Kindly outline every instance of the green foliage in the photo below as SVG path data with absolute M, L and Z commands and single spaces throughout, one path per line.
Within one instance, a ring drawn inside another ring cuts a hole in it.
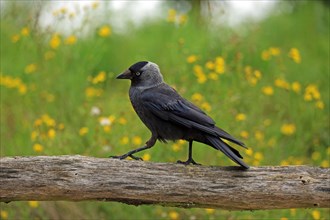
M 250 150 L 240 149 L 246 162 L 252 166 L 302 164 L 329 167 L 330 144 L 329 139 L 329 27 L 328 9 L 318 3 L 298 4 L 292 12 L 272 16 L 260 23 L 246 25 L 238 30 L 225 27 L 196 26 L 189 17 L 169 13 L 168 21 L 158 20 L 146 23 L 140 27 L 129 26 L 126 33 L 120 34 L 107 25 L 102 25 L 91 30 L 92 34 L 83 37 L 78 30 L 69 36 L 36 29 L 34 20 L 17 19 L 16 15 L 29 17 L 28 9 L 17 3 L 14 7 L 4 12 L 1 18 L 1 77 L 0 81 L 1 97 L 1 156 L 78 154 L 100 157 L 122 154 L 133 148 L 141 146 L 149 137 L 149 133 L 136 116 L 128 99 L 128 82 L 114 80 L 116 75 L 135 62 L 142 60 L 151 60 L 159 65 L 166 81 L 177 89 L 182 95 L 202 108 L 213 117 L 219 126 L 245 142 Z M 76 203 L 62 202 L 44 202 L 38 203 L 16 202 L 1 206 L 1 218 L 17 219 L 46 218 L 75 219 L 199 219 L 238 218 L 242 219 L 267 218 L 277 219 L 294 218 L 299 219 L 303 218 L 326 219 L 329 213 L 327 209 L 242 212 L 230 212 L 218 210 L 165 208 L 148 206 L 134 207 L 117 203 L 87 202 Z M 173 162 L 186 159 L 187 155 L 186 143 L 180 142 L 165 144 L 157 143 L 155 147 L 141 154 L 144 159 L 159 162 Z M 233 165 L 223 154 L 201 144 L 194 144 L 194 157 L 196 161 L 205 165 Z M 174 16 L 181 16 L 177 21 L 170 18 Z M 70 16 L 68 12 L 62 11 L 63 16 Z

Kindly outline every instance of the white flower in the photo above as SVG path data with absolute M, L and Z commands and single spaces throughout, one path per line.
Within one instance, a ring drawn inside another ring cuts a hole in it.
M 94 105 L 91 109 L 90 114 L 93 116 L 97 116 L 101 114 L 101 111 L 99 107 L 95 106 Z
M 106 117 L 102 117 L 101 119 L 100 117 L 100 125 L 103 126 L 110 126 L 111 124 L 111 123 L 110 119 Z

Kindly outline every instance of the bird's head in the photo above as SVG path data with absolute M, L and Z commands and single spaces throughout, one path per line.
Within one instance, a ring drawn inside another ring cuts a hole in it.
M 163 82 L 163 78 L 161 73 L 157 64 L 147 61 L 141 61 L 136 63 L 135 63 L 122 73 L 115 78 L 120 79 L 129 79 L 131 80 L 131 84 L 132 86 L 143 87 L 150 87 L 155 86 Z

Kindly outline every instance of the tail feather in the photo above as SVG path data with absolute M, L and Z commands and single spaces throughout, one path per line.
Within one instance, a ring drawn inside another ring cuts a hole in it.
M 234 149 L 220 139 L 212 136 L 206 136 L 207 139 L 214 147 L 222 152 L 233 161 L 246 169 L 250 168 L 249 167 L 246 163 L 241 160 L 242 157 L 237 150 Z
M 238 140 L 229 134 L 225 131 L 221 129 L 220 128 L 215 126 L 215 129 L 218 136 L 222 138 L 230 141 L 234 143 L 240 145 L 238 146 L 242 146 L 242 147 L 247 149 L 247 148 L 244 143 Z

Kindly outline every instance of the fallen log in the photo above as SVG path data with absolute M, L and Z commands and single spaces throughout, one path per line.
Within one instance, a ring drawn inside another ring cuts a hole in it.
M 75 201 L 91 200 L 106 201 L 115 201 L 133 205 L 152 204 L 190 208 L 195 207 L 219 208 L 229 210 L 256 210 L 298 208 L 330 208 L 330 169 L 307 166 L 276 166 L 252 167 L 248 170 L 244 170 L 239 167 L 226 167 L 185 165 L 170 163 L 161 163 L 78 156 L 37 156 L 33 157 L 6 157 L 0 158 L 0 202 L 39 200 L 40 201 L 60 200 Z

